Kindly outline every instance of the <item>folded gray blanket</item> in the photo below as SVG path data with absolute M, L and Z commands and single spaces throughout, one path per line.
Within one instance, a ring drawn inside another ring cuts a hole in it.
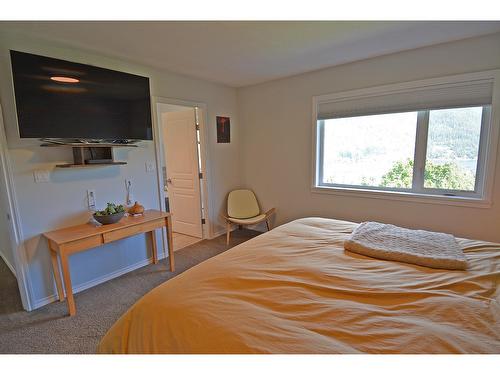
M 434 268 L 440 268 L 454 270 L 465 270 L 467 265 L 465 255 L 453 236 L 449 234 L 419 230 L 413 230 L 376 222 L 362 222 L 344 243 L 345 249 L 359 254 L 376 258 L 404 262 Z

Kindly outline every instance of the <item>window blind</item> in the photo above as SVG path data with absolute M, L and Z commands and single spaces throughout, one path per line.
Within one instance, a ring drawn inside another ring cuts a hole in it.
M 318 102 L 317 115 L 318 120 L 333 118 L 358 116 L 388 113 L 413 111 L 431 109 L 447 108 L 465 106 L 487 105 L 492 103 L 493 79 L 479 79 L 473 81 L 438 84 L 403 89 L 391 90 L 386 92 L 345 97 Z

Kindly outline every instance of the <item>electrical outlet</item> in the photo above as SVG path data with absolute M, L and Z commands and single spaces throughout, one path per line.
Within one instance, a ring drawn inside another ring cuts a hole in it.
M 48 170 L 35 170 L 33 173 L 35 183 L 45 183 L 49 182 L 50 179 L 49 172 Z
M 149 161 L 148 160 L 145 164 L 146 168 L 146 172 L 154 172 L 155 169 L 154 164 L 153 162 Z
M 91 189 L 87 190 L 87 198 L 88 206 L 89 210 L 95 210 L 96 208 L 96 197 L 95 190 Z

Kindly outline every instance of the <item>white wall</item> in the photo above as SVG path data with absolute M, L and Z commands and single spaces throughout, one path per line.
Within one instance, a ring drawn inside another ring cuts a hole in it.
M 208 111 L 208 145 L 212 168 L 209 177 L 209 193 L 215 209 L 211 214 L 212 220 L 216 222 L 215 231 L 222 229 L 218 219 L 227 192 L 240 183 L 239 155 L 239 133 L 236 109 L 237 102 L 235 89 L 178 75 L 52 43 L 4 33 L 0 38 L 0 98 L 2 104 L 9 148 L 8 153 L 14 176 L 14 186 L 19 209 L 23 240 L 19 251 L 24 252 L 31 282 L 29 286 L 33 305 L 37 306 L 53 300 L 55 294 L 48 251 L 45 241 L 39 236 L 43 232 L 66 226 L 85 222 L 90 217 L 86 205 L 86 190 L 92 188 L 96 190 L 97 204 L 102 207 L 108 201 L 124 202 L 125 198 L 124 178 L 132 179 L 135 198 L 147 208 L 159 208 L 157 173 L 146 173 L 145 161 L 155 161 L 154 143 L 150 141 L 142 142 L 139 148 L 117 149 L 117 159 L 127 160 L 129 165 L 69 170 L 54 169 L 54 164 L 71 160 L 71 150 L 59 148 L 42 148 L 18 137 L 10 64 L 9 48 L 119 70 L 150 77 L 152 95 L 206 103 Z M 148 245 L 144 236 L 138 236 L 75 255 L 70 258 L 74 289 L 79 289 L 128 268 L 144 264 L 148 256 Z M 215 115 L 231 116 L 233 141 L 229 144 L 216 144 Z M 49 183 L 34 183 L 33 172 L 36 168 L 51 170 Z
M 277 206 L 277 224 L 305 216 L 321 216 L 355 221 L 372 220 L 384 221 L 407 226 L 450 232 L 460 236 L 489 240 L 500 241 L 500 160 L 497 161 L 493 207 L 486 209 L 416 203 L 378 199 L 356 198 L 344 196 L 311 193 L 311 138 L 312 96 L 387 84 L 455 74 L 500 68 L 500 34 L 471 39 L 379 57 L 269 82 L 238 90 L 239 117 L 242 125 L 243 165 L 244 184 L 256 192 L 264 207 Z

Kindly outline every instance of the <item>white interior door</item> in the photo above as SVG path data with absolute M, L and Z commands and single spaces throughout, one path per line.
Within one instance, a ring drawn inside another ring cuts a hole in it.
M 162 113 L 163 134 L 166 162 L 167 184 L 167 191 L 172 219 L 173 231 L 192 236 L 202 238 L 201 205 L 196 128 L 195 112 L 194 108 L 186 111 Z

